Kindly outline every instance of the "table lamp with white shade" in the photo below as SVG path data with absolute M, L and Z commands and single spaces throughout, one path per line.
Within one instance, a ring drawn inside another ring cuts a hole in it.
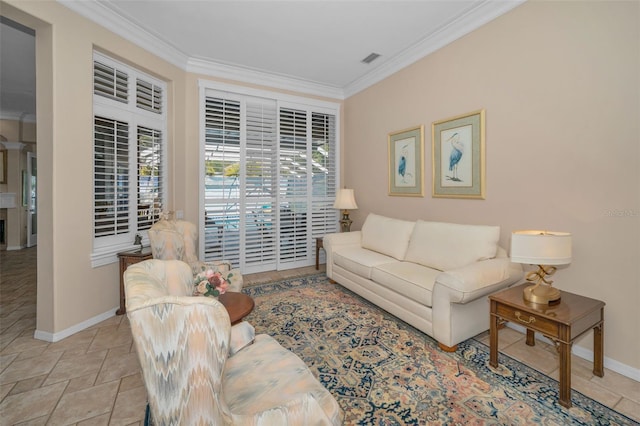
M 560 291 L 552 286 L 553 281 L 547 279 L 557 271 L 555 265 L 564 265 L 572 262 L 572 239 L 570 233 L 533 230 L 513 231 L 511 238 L 511 262 L 538 265 L 538 270 L 530 272 L 526 275 L 526 280 L 535 284 L 524 288 L 523 298 L 527 301 L 539 304 L 547 304 L 559 301 L 561 296 Z
M 339 190 L 333 206 L 334 209 L 338 209 L 342 210 L 342 217 L 340 221 L 341 228 L 341 232 L 349 232 L 352 221 L 349 217 L 349 210 L 357 209 L 358 207 L 356 203 L 353 189 L 344 188 Z

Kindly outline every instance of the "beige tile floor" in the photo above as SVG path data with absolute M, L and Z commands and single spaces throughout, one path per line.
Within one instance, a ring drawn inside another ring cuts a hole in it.
M 0 251 L 0 425 L 142 425 L 146 396 L 126 316 L 115 316 L 56 343 L 49 343 L 34 339 L 36 307 L 36 249 L 26 249 L 18 251 Z M 575 389 L 640 421 L 640 383 L 606 369 L 604 379 L 593 376 L 590 363 L 574 356 L 573 361 L 572 384 Z M 526 347 L 523 334 L 505 328 L 500 333 L 500 350 L 557 379 L 557 357 L 552 345 L 538 343 L 534 348 Z M 245 285 L 317 272 L 311 267 L 287 271 L 258 274 L 245 276 Z M 480 335 L 480 339 L 488 339 L 487 335 Z

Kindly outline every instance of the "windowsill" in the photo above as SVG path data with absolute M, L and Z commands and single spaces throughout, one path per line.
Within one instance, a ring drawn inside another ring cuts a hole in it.
M 118 262 L 118 253 L 140 249 L 140 245 L 126 244 L 122 245 L 111 246 L 99 249 L 95 249 L 90 256 L 92 268 L 100 267 L 103 266 Z M 142 241 L 142 246 L 148 246 L 149 243 L 148 239 Z

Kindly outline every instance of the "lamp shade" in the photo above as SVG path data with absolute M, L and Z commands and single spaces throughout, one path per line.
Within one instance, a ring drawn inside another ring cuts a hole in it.
M 352 210 L 358 208 L 355 200 L 354 193 L 354 189 L 349 189 L 343 188 L 345 189 L 340 189 L 338 193 L 334 203 L 333 208 L 343 210 Z
M 570 233 L 534 230 L 514 231 L 511 237 L 511 262 L 540 265 L 562 265 L 571 263 L 572 259 L 572 238 Z

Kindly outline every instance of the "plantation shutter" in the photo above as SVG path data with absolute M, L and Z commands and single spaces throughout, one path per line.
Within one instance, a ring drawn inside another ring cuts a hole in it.
M 256 272 L 275 268 L 276 259 L 276 151 L 276 110 L 274 101 L 246 97 L 227 99 L 220 97 L 206 97 L 205 105 L 205 260 L 227 259 L 247 272 Z
M 166 125 L 165 102 L 166 84 L 134 68 L 94 51 L 93 62 L 94 189 L 94 228 L 93 249 L 91 254 L 92 266 L 99 266 L 117 261 L 117 252 L 132 249 L 137 236 L 142 237 L 144 245 L 148 243 L 147 230 L 159 219 L 165 207 L 166 194 L 165 175 Z
M 140 79 L 136 79 L 136 106 L 159 114 L 162 112 L 162 88 L 150 82 Z
M 95 117 L 94 122 L 94 232 L 96 237 L 112 236 L 129 232 L 129 156 L 128 152 L 129 128 L 127 123 L 107 118 Z
M 251 96 L 252 90 L 241 93 L 204 89 L 202 106 L 204 167 L 203 219 L 200 226 L 204 231 L 202 257 L 208 261 L 225 259 L 248 273 L 313 265 L 315 261 L 315 239 L 338 230 L 338 212 L 333 206 L 337 189 L 337 108 L 321 107 L 270 97 L 270 93 L 258 92 L 261 96 Z
M 247 102 L 246 113 L 245 188 L 243 192 L 245 196 L 245 213 L 244 264 L 246 269 L 253 272 L 272 270 L 276 267 L 277 250 L 276 243 L 277 235 L 276 231 L 277 195 L 277 119 L 275 103 L 271 101 L 252 99 Z
M 283 266 L 301 260 L 306 260 L 309 250 L 307 238 L 308 232 L 308 190 L 307 186 L 309 177 L 307 161 L 307 115 L 306 111 L 281 108 L 279 114 L 279 128 L 280 132 L 279 147 L 279 175 L 280 179 L 279 192 L 279 264 Z
M 311 147 L 312 193 L 311 219 L 313 252 L 315 253 L 316 239 L 337 231 L 336 218 L 336 210 L 332 208 L 336 195 L 337 182 L 336 177 L 336 115 L 312 112 L 312 123 L 311 127 L 312 139 Z M 321 260 L 324 261 L 325 252 L 321 251 Z
M 163 165 L 162 132 L 158 130 L 139 126 L 138 129 L 137 157 L 138 175 L 138 193 L 137 216 L 137 231 L 149 229 L 153 223 L 159 220 L 164 207 L 163 174 L 164 176 Z
M 207 97 L 205 104 L 205 248 L 204 258 L 208 261 L 224 259 L 230 261 L 235 267 L 240 265 L 240 155 L 241 105 L 239 101 Z
M 127 73 L 99 61 L 94 61 L 94 93 L 120 102 L 127 102 L 128 98 L 128 77 Z

